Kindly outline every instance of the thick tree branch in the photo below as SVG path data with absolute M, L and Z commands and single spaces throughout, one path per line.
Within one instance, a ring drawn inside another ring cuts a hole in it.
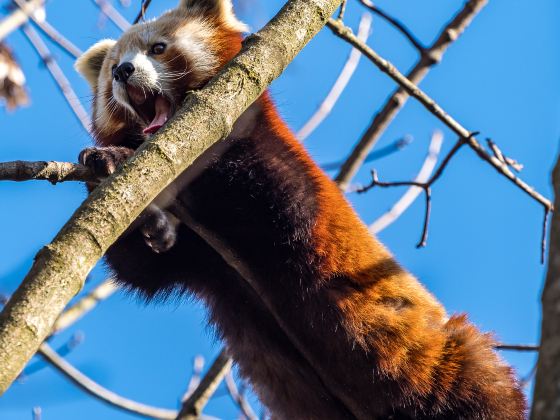
M 107 249 L 157 195 L 211 145 L 227 136 L 236 120 L 248 107 L 285 68 L 314 35 L 322 28 L 328 18 L 340 4 L 340 0 L 290 0 L 282 9 L 262 30 L 246 39 L 242 51 L 204 88 L 188 95 L 183 106 L 161 131 L 140 147 L 132 159 L 93 192 L 51 243 L 39 252 L 30 271 L 0 316 L 0 394 L 7 389 L 51 330 L 56 319 L 68 302 L 80 289 L 86 276 Z
M 550 251 L 548 261 L 548 270 L 544 287 L 541 295 L 542 311 L 542 317 L 540 350 L 538 360 L 531 415 L 531 419 L 538 420 L 555 420 L 560 418 L 560 394 L 559 390 L 560 378 L 560 212 L 555 212 L 552 216 L 550 236 Z M 560 206 L 560 160 L 559 158 L 552 175 L 556 206 Z
M 401 84 L 382 107 L 380 111 L 375 115 L 371 124 L 361 138 L 337 176 L 336 180 L 343 190 L 347 189 L 352 179 L 358 171 L 370 151 L 388 126 L 405 104 L 409 97 L 409 91 Z M 481 9 L 487 4 L 488 0 L 469 0 L 462 9 L 442 31 L 434 43 L 425 50 L 416 64 L 406 77 L 411 83 L 417 85 L 423 80 L 433 66 L 439 63 L 448 48 L 465 30 Z M 344 28 L 339 22 L 336 26 L 330 25 L 336 34 L 341 36 Z M 343 38 L 349 41 L 348 37 Z

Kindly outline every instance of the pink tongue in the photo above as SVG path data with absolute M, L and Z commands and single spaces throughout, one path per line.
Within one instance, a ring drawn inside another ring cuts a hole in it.
M 143 131 L 144 134 L 152 134 L 156 132 L 166 123 L 169 118 L 170 109 L 170 105 L 168 101 L 162 96 L 158 95 L 155 101 L 155 116 L 149 125 Z

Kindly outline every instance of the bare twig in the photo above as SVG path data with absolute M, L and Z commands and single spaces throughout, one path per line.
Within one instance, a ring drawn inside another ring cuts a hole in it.
M 539 350 L 539 346 L 537 345 L 531 345 L 509 344 L 499 344 L 494 347 L 498 350 L 517 351 L 538 352 Z
M 18 8 L 11 13 L 11 14 L 0 21 L 0 40 L 4 39 L 7 36 L 12 32 L 17 29 L 28 21 L 30 16 L 31 16 L 39 11 L 43 10 L 44 0 L 32 0 L 26 2 L 23 8 Z
M 41 180 L 46 180 L 54 184 L 66 181 L 77 181 L 92 182 L 97 179 L 93 173 L 86 167 L 82 165 L 67 162 L 45 161 L 38 161 L 34 162 L 26 161 L 13 161 L 9 162 L 4 162 L 0 163 L 0 181 L 18 181 Z
M 113 7 L 111 3 L 106 0 L 93 0 L 95 4 L 99 7 L 102 13 L 106 16 L 123 32 L 129 29 L 131 25 L 118 11 L 118 10 Z
M 361 54 L 356 48 L 352 48 L 349 56 L 342 70 L 331 89 L 316 111 L 295 135 L 302 141 L 308 138 L 311 134 L 323 121 L 330 113 L 348 84 L 354 73 L 360 61 Z M 363 14 L 359 26 L 357 37 L 364 42 L 366 42 L 370 32 L 371 24 L 371 16 L 368 14 Z
M 33 13 L 30 16 L 34 24 L 47 36 L 54 42 L 60 46 L 64 51 L 68 53 L 71 57 L 76 58 L 82 54 L 81 50 L 70 41 L 66 38 L 44 19 L 38 19 Z M 29 2 L 22 0 L 13 0 L 18 6 L 20 8 L 23 10 Z
M 426 182 L 409 181 L 389 182 L 382 182 L 378 180 L 377 172 L 372 169 L 372 181 L 367 185 L 357 190 L 358 193 L 364 193 L 375 187 L 380 187 L 385 188 L 403 186 L 412 186 L 420 188 L 424 191 L 425 195 L 426 206 L 425 215 L 421 239 L 417 245 L 417 249 L 423 247 L 427 244 L 428 229 L 431 213 L 431 187 L 441 176 L 452 158 L 465 143 L 467 140 L 460 138 L 443 160 L 442 162 L 431 178 Z
M 238 405 L 244 417 L 249 420 L 258 420 L 258 417 L 246 399 L 239 390 L 236 384 L 234 379 L 232 369 L 225 375 L 225 382 L 229 393 L 235 404 Z
M 224 349 L 222 350 L 200 383 L 191 395 L 185 400 L 179 413 L 176 417 L 177 420 L 193 420 L 198 419 L 207 403 L 216 390 L 226 374 L 231 368 L 232 361 L 227 355 Z
M 61 357 L 65 357 L 69 354 L 84 341 L 85 336 L 83 332 L 79 331 L 72 335 L 72 337 L 56 349 L 56 353 Z M 43 360 L 39 360 L 26 366 L 19 379 L 24 379 L 32 375 L 48 366 Z
M 413 139 L 409 134 L 384 147 L 373 151 L 366 157 L 365 162 L 369 162 L 377 160 L 385 157 L 402 150 L 411 143 Z M 344 161 L 334 161 L 336 162 L 331 162 L 320 165 L 323 170 L 328 171 L 338 169 L 344 164 Z
M 412 204 L 421 193 L 423 189 L 416 186 L 410 186 L 400 199 L 396 202 L 390 210 L 381 216 L 368 227 L 372 234 L 376 234 L 380 232 L 397 220 Z M 437 162 L 443 140 L 443 133 L 438 130 L 433 133 L 429 148 L 428 154 L 419 172 L 414 181 L 423 184 L 427 182 L 432 174 Z
M 90 120 L 88 114 L 82 105 L 66 77 L 56 61 L 53 57 L 50 51 L 35 29 L 28 25 L 24 25 L 22 29 L 28 40 L 35 49 L 48 69 L 51 75 L 59 87 L 75 115 L 88 133 L 90 132 Z
M 139 415 L 157 419 L 172 420 L 176 418 L 177 414 L 176 410 L 171 410 L 149 406 L 123 397 L 103 387 L 85 375 L 60 356 L 47 344 L 43 343 L 39 348 L 38 353 L 61 373 L 81 389 L 97 399 L 114 407 Z
M 354 176 L 362 165 L 366 157 L 388 126 L 405 104 L 409 97 L 409 92 L 401 86 L 390 97 L 374 117 L 372 122 L 353 150 L 337 176 L 336 180 L 342 189 L 346 190 Z M 407 79 L 414 84 L 419 84 L 435 64 L 439 63 L 448 47 L 461 35 L 481 9 L 486 5 L 488 0 L 469 0 L 462 9 L 444 28 L 433 44 L 425 50 L 423 54 L 413 68 L 407 75 Z M 338 28 L 342 29 L 343 25 L 339 23 L 336 27 L 330 26 L 337 33 Z
M 201 380 L 201 375 L 204 367 L 205 361 L 204 357 L 201 355 L 197 355 L 193 361 L 193 372 L 190 379 L 187 389 L 181 400 L 182 402 L 186 401 L 189 397 L 199 385 Z
M 375 51 L 357 39 L 350 29 L 338 21 L 330 19 L 328 25 L 336 35 L 358 48 L 367 57 L 382 71 L 388 75 L 396 82 L 411 96 L 418 100 L 426 109 L 440 120 L 460 137 L 458 145 L 466 144 L 483 160 L 490 164 L 496 171 L 505 177 L 532 198 L 543 206 L 547 213 L 553 210 L 553 204 L 547 199 L 513 173 L 510 169 L 508 164 L 488 153 L 472 134 L 450 115 L 437 103 L 417 86 L 403 75 L 393 64 L 379 56 Z M 430 198 L 429 190 L 426 190 L 427 213 L 425 217 L 429 218 Z M 400 183 L 400 185 L 415 185 L 410 183 Z M 383 182 L 376 185 L 382 186 Z M 418 245 L 422 246 L 422 242 Z
M 37 406 L 32 409 L 32 419 L 35 420 L 41 420 L 42 418 L 42 411 L 41 407 Z
M 145 19 L 145 14 L 147 10 L 151 3 L 151 0 L 142 0 L 141 9 L 140 11 L 133 22 L 135 24 L 139 22 L 140 20 L 144 21 Z
M 343 20 L 345 13 L 347 4 L 347 0 L 342 0 L 337 18 L 339 20 Z
M 407 38 L 414 47 L 418 50 L 420 54 L 424 54 L 426 50 L 424 46 L 412 32 L 412 31 L 405 26 L 402 22 L 388 14 L 380 9 L 369 0 L 360 0 L 361 4 L 368 8 L 372 12 L 387 21 L 392 25 Z
M 64 311 L 54 324 L 51 334 L 55 334 L 67 328 L 93 309 L 99 302 L 105 300 L 117 290 L 115 283 L 110 279 L 104 281 L 97 286 L 89 293 L 83 297 L 76 303 Z

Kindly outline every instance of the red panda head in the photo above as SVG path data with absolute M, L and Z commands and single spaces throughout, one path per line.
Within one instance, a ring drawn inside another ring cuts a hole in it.
M 245 25 L 238 20 L 233 13 L 231 0 L 182 0 L 177 8 L 167 12 L 157 19 L 137 24 L 126 31 L 118 41 L 103 40 L 94 45 L 77 60 L 75 67 L 88 81 L 94 93 L 92 129 L 97 140 L 102 145 L 119 144 L 131 136 L 140 141 L 146 136 L 155 133 L 173 114 L 189 90 L 200 88 L 228 61 L 237 53 L 241 45 L 241 33 L 247 30 Z

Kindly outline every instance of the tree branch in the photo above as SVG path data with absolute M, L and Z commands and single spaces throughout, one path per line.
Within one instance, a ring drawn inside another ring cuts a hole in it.
M 391 209 L 376 220 L 369 226 L 369 231 L 373 234 L 377 234 L 393 223 L 410 207 L 423 190 L 416 186 L 410 186 L 398 201 L 393 205 Z M 439 131 L 435 131 L 432 136 L 429 148 L 428 154 L 419 172 L 414 181 L 420 184 L 426 183 L 430 178 L 437 163 L 443 140 L 443 134 Z
M 559 320 L 560 308 L 560 212 L 555 212 L 552 216 L 550 235 L 550 251 L 548 261 L 548 270 L 544 287 L 541 295 L 542 315 L 540 350 L 538 358 L 531 414 L 531 419 L 540 420 L 554 420 L 560 418 L 560 394 L 558 386 L 560 382 L 560 324 Z M 560 206 L 560 157 L 553 171 L 552 178 L 556 206 Z
M 97 286 L 89 293 L 73 305 L 65 310 L 56 320 L 53 326 L 51 334 L 55 334 L 67 328 L 93 309 L 99 302 L 104 300 L 116 292 L 117 288 L 112 280 L 110 279 L 104 281 Z
M 223 348 L 208 371 L 192 394 L 185 400 L 180 411 L 176 417 L 176 420 L 195 420 L 199 418 L 204 408 L 226 375 L 231 369 L 232 363 L 231 359 L 227 356 L 226 352 Z
M 290 0 L 262 30 L 246 39 L 241 52 L 230 62 L 202 89 L 188 95 L 183 106 L 161 130 L 141 146 L 130 161 L 93 191 L 51 243 L 39 252 L 31 269 L 0 315 L 0 394 L 7 389 L 51 330 L 54 322 L 67 303 L 80 289 L 86 276 L 107 249 L 157 195 L 211 145 L 227 136 L 236 120 L 248 107 L 285 68 L 314 35 L 322 28 L 328 18 L 340 4 L 340 0 Z
M 353 75 L 359 63 L 361 57 L 361 53 L 357 49 L 353 47 L 348 58 L 342 70 L 331 89 L 318 108 L 314 113 L 297 133 L 296 136 L 302 141 L 308 138 L 330 113 L 338 101 Z M 368 14 L 363 14 L 360 22 L 357 36 L 361 41 L 366 42 L 370 32 L 371 24 L 371 16 Z
M 417 49 L 420 54 L 424 54 L 426 49 L 418 39 L 402 22 L 386 13 L 375 5 L 369 0 L 360 0 L 360 3 L 370 10 L 373 13 L 379 16 L 388 22 L 393 26 L 406 37 L 413 46 Z
M 24 7 L 16 9 L 7 17 L 0 21 L 0 41 L 6 37 L 12 32 L 17 29 L 28 21 L 30 16 L 42 9 L 44 5 L 44 0 L 33 0 L 26 2 Z
M 94 182 L 98 180 L 92 172 L 86 167 L 82 165 L 67 162 L 47 161 L 39 161 L 35 162 L 27 161 L 13 161 L 9 162 L 4 162 L 0 163 L 0 181 L 18 181 L 41 180 L 46 180 L 54 184 L 66 181 L 73 181 Z
M 140 20 L 144 20 L 145 18 L 145 14 L 147 10 L 151 3 L 151 0 L 142 0 L 141 8 L 133 23 L 135 24 L 139 22 Z
M 111 3 L 106 0 L 93 0 L 95 4 L 99 7 L 102 13 L 106 16 L 123 32 L 129 29 L 131 25 L 118 11 L 118 10 L 113 7 Z
M 343 190 L 347 189 L 351 181 L 362 165 L 366 157 L 388 126 L 405 104 L 409 97 L 409 91 L 401 85 L 391 96 L 374 117 L 371 124 L 361 138 L 335 179 Z M 444 54 L 449 47 L 465 30 L 481 9 L 487 4 L 488 0 L 469 0 L 458 14 L 447 24 L 433 44 L 426 49 L 406 78 L 413 84 L 419 84 L 429 72 L 431 68 L 440 62 Z M 348 41 L 348 37 L 342 36 L 344 26 L 339 23 L 334 27 L 331 23 L 331 28 L 339 36 Z
M 229 393 L 233 400 L 239 407 L 245 419 L 250 420 L 258 420 L 258 416 L 257 416 L 245 397 L 240 393 L 234 379 L 232 370 L 230 369 L 227 373 L 225 377 L 225 382 Z
M 73 58 L 77 58 L 82 54 L 81 50 L 70 41 L 66 38 L 44 19 L 38 19 L 33 13 L 30 16 L 34 24 L 47 36 L 54 42 L 58 45 Z M 29 2 L 22 0 L 12 0 L 17 4 L 19 8 L 23 10 Z
M 49 363 L 78 387 L 95 398 L 114 407 L 139 415 L 156 419 L 171 420 L 175 420 L 177 413 L 175 410 L 171 410 L 149 406 L 123 397 L 103 387 L 95 382 L 78 370 L 63 358 L 58 355 L 48 344 L 44 343 L 39 348 L 38 353 Z
M 498 350 L 517 351 L 539 352 L 539 346 L 533 345 L 508 344 L 499 344 L 494 347 Z
M 68 80 L 52 55 L 50 51 L 35 29 L 29 25 L 24 25 L 22 29 L 28 40 L 37 52 L 48 69 L 51 75 L 59 87 L 75 115 L 88 134 L 90 131 L 90 119 L 88 115 L 71 86 Z
M 509 163 L 505 162 L 494 155 L 489 154 L 470 131 L 465 128 L 444 110 L 430 97 L 417 86 L 403 75 L 393 64 L 379 56 L 375 51 L 357 39 L 350 29 L 340 22 L 330 18 L 328 25 L 336 35 L 358 48 L 367 57 L 383 72 L 387 74 L 405 90 L 408 94 L 416 99 L 430 112 L 459 136 L 459 142 L 455 147 L 460 147 L 463 143 L 469 146 L 480 158 L 488 163 L 499 173 L 505 177 L 532 198 L 543 206 L 545 210 L 544 225 L 545 230 L 549 214 L 554 208 L 551 202 L 518 177 L 511 171 Z M 429 189 L 426 189 L 426 220 L 424 225 L 426 229 L 429 217 L 430 199 Z M 412 182 L 401 182 L 396 185 L 417 185 Z M 380 186 L 386 186 L 378 182 L 374 179 L 373 184 Z M 425 240 L 427 233 L 425 229 L 423 236 Z M 424 241 L 420 241 L 419 246 L 423 246 Z M 389 186 L 395 186 L 394 182 Z

